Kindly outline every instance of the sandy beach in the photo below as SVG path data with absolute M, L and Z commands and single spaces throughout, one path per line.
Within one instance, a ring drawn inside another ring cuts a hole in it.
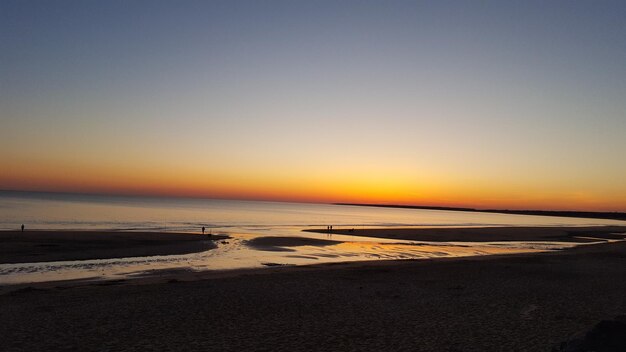
M 262 351 L 281 352 L 475 351 L 626 352 L 626 70 L 626 1 L 617 1 L 127 1 L 32 1 L 0 0 L 0 352 Z
M 160 255 L 185 254 L 207 250 L 215 247 L 213 241 L 228 237 L 219 235 L 205 236 L 199 234 L 179 233 L 147 232 L 86 231 L 0 231 L 0 264 L 13 263 L 23 263 L 95 259 L 102 259 Z
M 0 295 L 0 344 L 5 351 L 39 351 L 62 350 L 100 351 L 179 350 L 214 351 L 270 350 L 299 351 L 376 351 L 548 351 L 560 343 L 585 332 L 599 322 L 626 313 L 626 242 L 582 246 L 558 252 L 428 260 L 380 261 L 258 269 L 190 275 L 184 272 L 173 273 L 158 280 L 119 281 L 21 286 Z M 274 245 L 266 239 L 256 245 Z

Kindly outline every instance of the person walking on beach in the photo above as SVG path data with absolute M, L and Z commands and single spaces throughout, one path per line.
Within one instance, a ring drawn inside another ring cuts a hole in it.
M 205 232 L 205 228 L 203 225 L 202 229 L 202 233 L 204 236 Z
M 24 229 L 25 227 L 23 223 L 21 226 L 21 232 L 24 232 Z

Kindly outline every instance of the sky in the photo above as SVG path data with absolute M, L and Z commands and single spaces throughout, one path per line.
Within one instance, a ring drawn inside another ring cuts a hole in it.
M 626 1 L 134 1 L 53 1 L 3 0 L 0 6 L 0 189 L 325 202 L 357 202 L 493 208 L 626 211 Z

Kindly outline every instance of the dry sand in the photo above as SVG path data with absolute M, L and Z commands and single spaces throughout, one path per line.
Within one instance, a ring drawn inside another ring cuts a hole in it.
M 124 282 L 92 283 L 77 287 L 24 288 L 0 295 L 0 345 L 4 351 L 267 351 L 548 351 L 556 344 L 579 332 L 588 330 L 599 321 L 626 313 L 626 241 L 580 247 L 560 252 L 453 259 L 373 262 L 255 270 L 232 272 L 225 276 L 206 276 L 204 280 L 184 282 L 170 278 L 160 283 L 130 285 Z

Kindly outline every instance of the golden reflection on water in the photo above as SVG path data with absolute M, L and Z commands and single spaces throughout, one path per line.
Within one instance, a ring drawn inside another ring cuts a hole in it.
M 227 233 L 232 239 L 219 242 L 216 249 L 194 254 L 77 261 L 15 264 L 0 264 L 0 285 L 46 281 L 69 280 L 125 279 L 145 275 L 159 275 L 164 271 L 204 272 L 281 265 L 301 265 L 370 260 L 416 259 L 537 252 L 568 248 L 578 244 L 551 242 L 492 242 L 488 243 L 450 242 L 421 242 L 339 235 L 308 233 L 301 231 L 333 224 L 335 228 L 396 227 L 548 226 L 619 225 L 624 223 L 610 220 L 523 216 L 503 214 L 406 209 L 356 207 L 321 204 L 305 204 L 240 201 L 63 195 L 45 196 L 34 194 L 23 196 L 0 194 L 0 228 L 17 229 L 21 223 L 26 223 L 28 229 L 88 229 L 193 232 L 197 233 L 203 225 L 214 233 Z M 250 244 L 254 238 L 271 238 L 272 236 L 318 239 L 317 243 L 305 241 L 297 245 L 255 247 Z
M 338 251 L 365 253 L 377 257 L 393 259 L 412 258 L 458 257 L 467 256 L 497 254 L 524 253 L 537 252 L 540 250 L 534 249 L 501 247 L 477 244 L 465 245 L 453 245 L 439 244 L 435 245 L 423 244 L 394 244 L 382 243 L 360 242 L 344 242 L 335 246 Z
M 216 249 L 194 254 L 59 262 L 14 264 L 0 264 L 0 284 L 16 284 L 20 283 L 71 280 L 127 279 L 137 277 L 158 277 L 167 271 L 204 272 L 208 271 L 256 268 L 267 266 L 286 266 L 374 260 L 420 259 L 537 252 L 562 249 L 577 245 L 572 243 L 544 242 L 482 242 L 478 243 L 462 242 L 446 243 L 399 241 L 363 237 L 358 240 L 345 240 L 354 236 L 331 236 L 336 245 L 324 240 L 323 245 L 306 245 L 307 241 L 315 243 L 321 239 L 329 240 L 325 235 L 309 234 L 298 238 L 297 244 L 304 241 L 305 245 L 269 246 L 261 248 L 250 245 L 252 239 L 262 238 L 272 242 L 272 236 L 263 236 L 248 234 L 231 234 L 231 239 L 219 241 Z

